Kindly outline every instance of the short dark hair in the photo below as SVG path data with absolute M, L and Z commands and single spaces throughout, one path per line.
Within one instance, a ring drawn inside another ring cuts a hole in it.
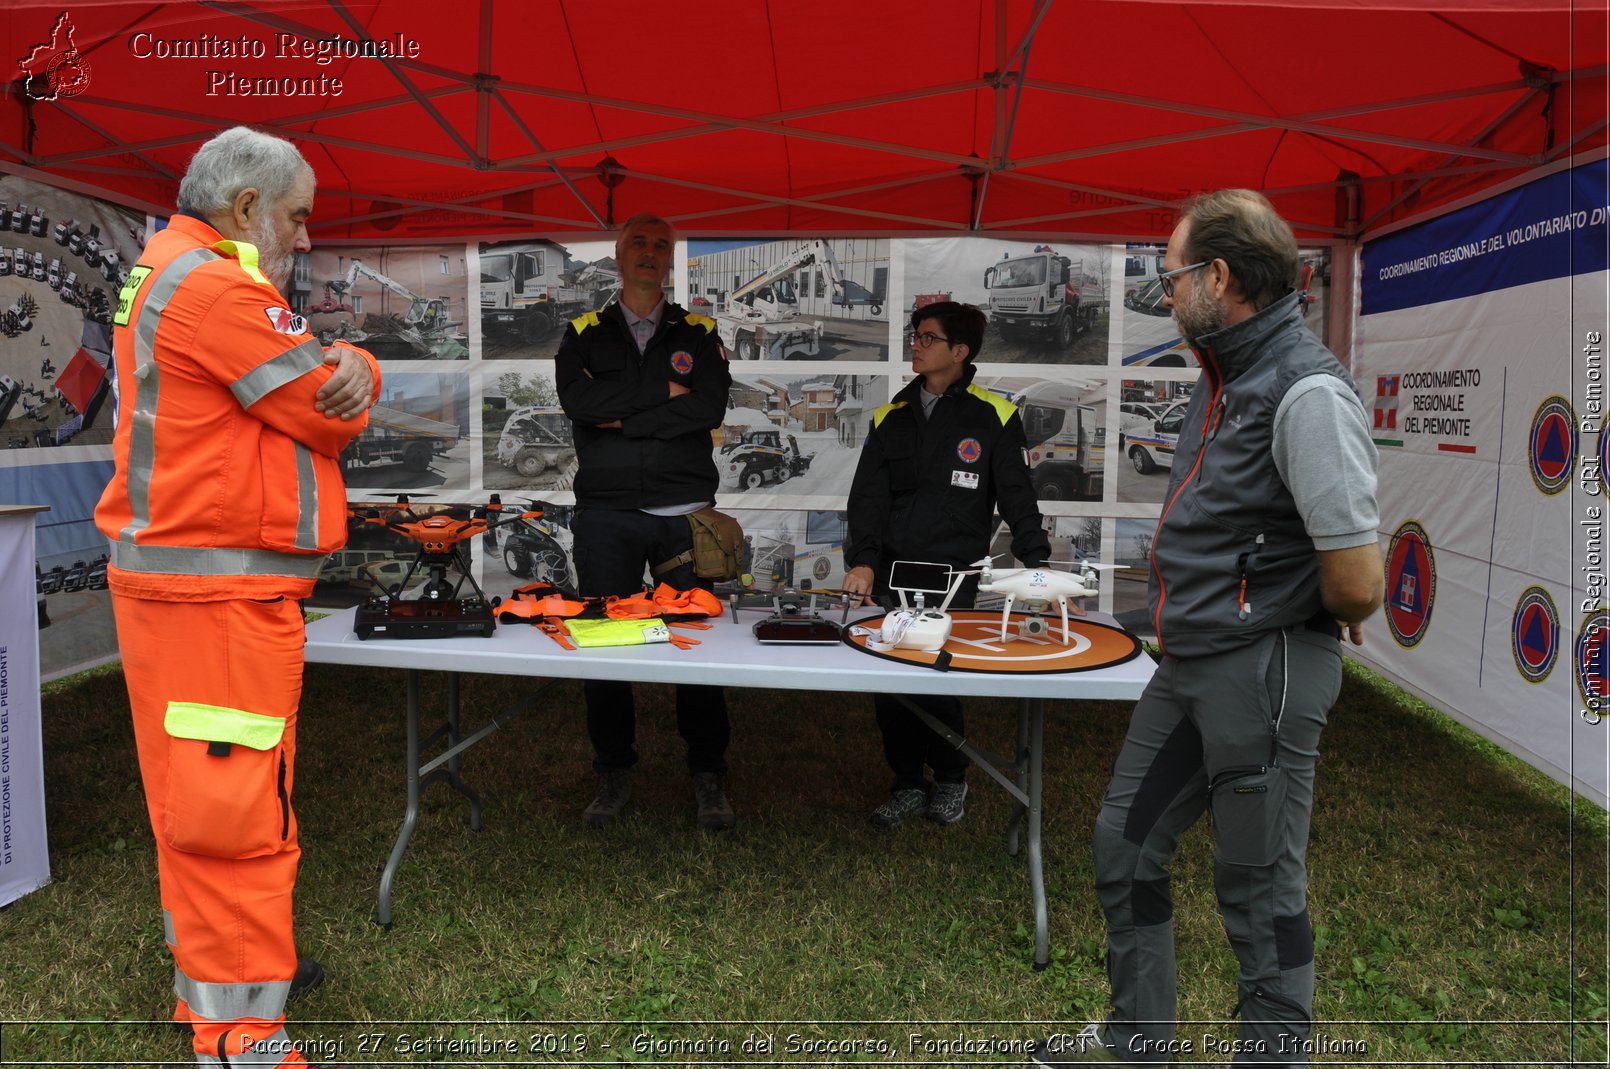
M 987 319 L 984 313 L 973 305 L 952 301 L 945 301 L 925 305 L 914 310 L 911 319 L 911 326 L 914 333 L 923 320 L 936 320 L 941 326 L 946 336 L 952 344 L 966 344 L 970 350 L 966 362 L 971 363 L 976 360 L 982 348 Z
M 1185 219 L 1190 223 L 1182 256 L 1185 264 L 1224 259 L 1245 300 L 1256 311 L 1271 305 L 1294 287 L 1300 263 L 1297 244 L 1289 224 L 1280 217 L 1269 200 L 1260 193 L 1245 189 L 1227 189 L 1197 197 L 1187 205 Z

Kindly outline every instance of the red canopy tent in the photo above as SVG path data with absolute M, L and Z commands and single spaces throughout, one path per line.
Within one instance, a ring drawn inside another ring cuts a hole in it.
M 1343 237 L 1470 194 L 1562 157 L 1606 145 L 1607 0 L 1320 0 L 1308 3 L 1116 0 L 943 0 L 800 4 L 723 0 L 678 10 L 626 0 L 486 0 L 454 8 L 429 0 L 137 3 L 120 0 L 8 0 L 0 62 L 17 62 L 0 111 L 0 167 L 160 213 L 170 208 L 189 153 L 220 127 L 246 122 L 299 141 L 319 173 L 320 199 L 314 239 L 429 240 L 451 235 L 596 232 L 638 210 L 655 209 L 695 234 L 958 232 L 1136 235 L 1165 233 L 1174 206 L 1193 191 L 1226 186 L 1262 187 L 1307 238 Z

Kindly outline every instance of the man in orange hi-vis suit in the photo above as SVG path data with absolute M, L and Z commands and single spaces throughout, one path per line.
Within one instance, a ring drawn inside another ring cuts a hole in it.
M 96 525 L 113 541 L 108 574 L 148 808 L 156 840 L 166 940 L 176 960 L 177 1019 L 191 1023 L 198 1064 L 271 1067 L 307 1064 L 283 1028 L 286 995 L 323 977 L 312 961 L 298 963 L 292 928 L 292 895 L 300 855 L 292 803 L 304 628 L 298 600 L 308 595 L 323 557 L 346 542 L 345 494 L 338 454 L 364 427 L 379 390 L 379 370 L 370 354 L 342 343 L 324 350 L 283 296 L 296 252 L 311 248 L 305 226 L 313 207 L 314 173 L 291 143 L 237 126 L 200 147 L 179 187 L 177 212 L 143 252 L 120 296 L 113 333 L 119 396 L 114 475 L 96 510 Z

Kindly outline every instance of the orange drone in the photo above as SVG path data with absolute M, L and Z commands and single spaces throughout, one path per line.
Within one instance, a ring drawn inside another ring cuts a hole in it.
M 354 518 L 398 533 L 419 544 L 418 556 L 405 577 L 389 594 L 397 598 L 419 567 L 426 567 L 430 578 L 421 591 L 421 597 L 428 600 L 454 599 L 466 580 L 478 598 L 482 593 L 470 573 L 469 562 L 461 553 L 460 546 L 469 539 L 516 519 L 536 519 L 542 516 L 541 509 L 505 510 L 499 495 L 493 494 L 486 506 L 469 510 L 459 507 L 449 507 L 436 512 L 418 513 L 413 510 L 407 495 L 399 495 L 396 507 L 373 507 L 349 510 Z M 451 567 L 461 576 L 458 583 L 449 583 L 445 574 Z

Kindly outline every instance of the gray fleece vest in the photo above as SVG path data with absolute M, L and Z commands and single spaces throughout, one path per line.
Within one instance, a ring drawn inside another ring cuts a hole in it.
M 1149 594 L 1151 616 L 1165 653 L 1181 657 L 1202 656 L 1238 648 L 1270 630 L 1302 624 L 1321 615 L 1318 557 L 1291 495 L 1275 465 L 1272 452 L 1274 417 L 1283 395 L 1300 377 L 1328 373 L 1352 384 L 1341 364 L 1303 324 L 1298 296 L 1293 293 L 1239 324 L 1203 338 L 1196 351 L 1204 373 L 1194 389 L 1173 461 L 1170 483 L 1153 542 Z

